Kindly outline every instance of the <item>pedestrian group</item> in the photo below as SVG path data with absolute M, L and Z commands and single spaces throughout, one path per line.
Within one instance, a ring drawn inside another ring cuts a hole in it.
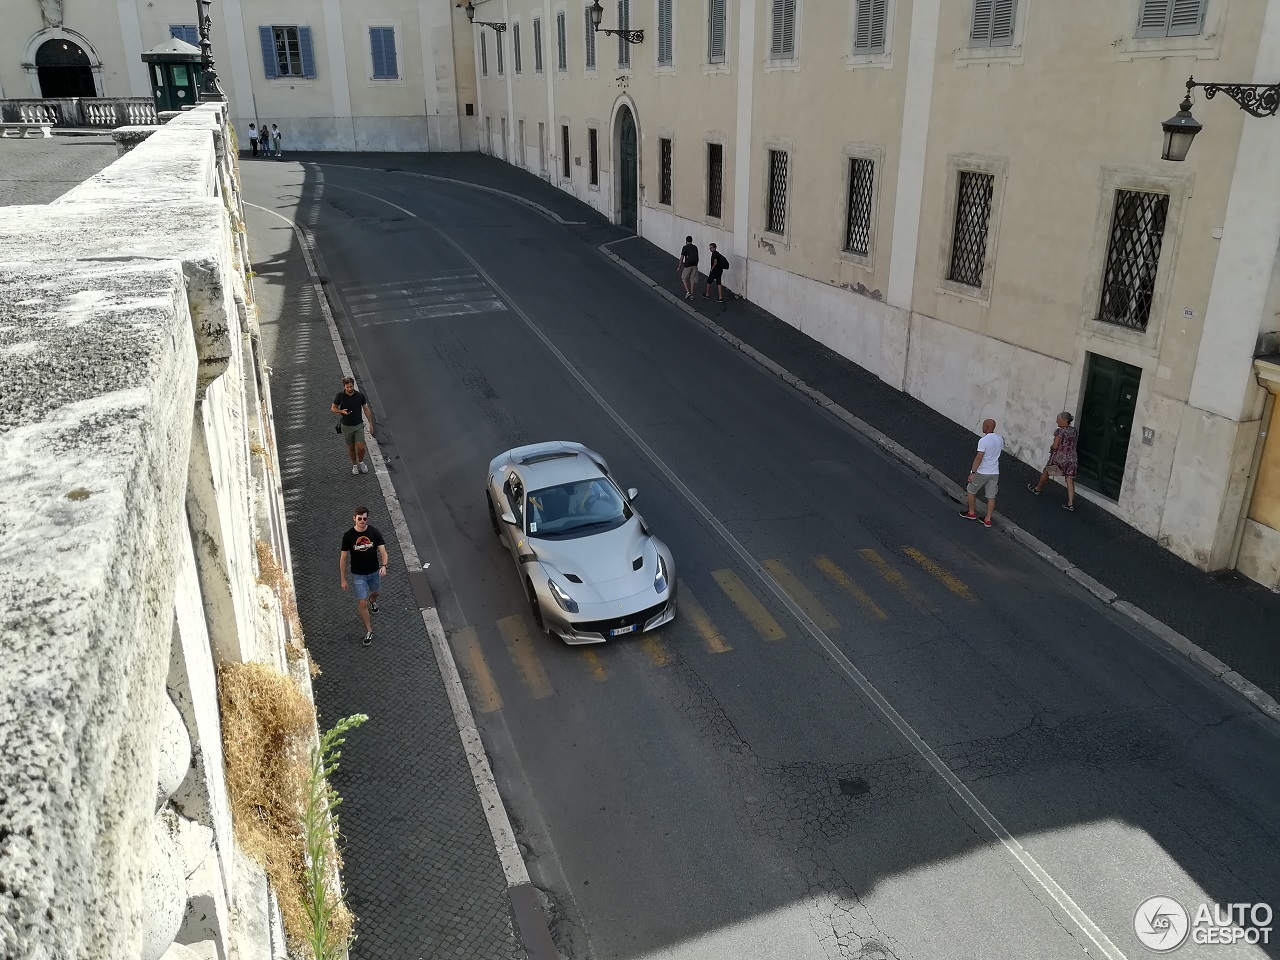
M 693 243 L 693 236 L 686 236 L 684 245 L 678 258 L 678 273 L 684 289 L 684 300 L 694 302 L 700 256 L 699 248 Z M 717 292 L 717 302 L 724 304 L 723 274 L 730 266 L 728 259 L 719 252 L 715 243 L 708 243 L 709 262 L 703 298 L 709 300 L 713 286 Z
M 251 156 L 255 158 L 259 156 L 259 149 L 261 145 L 263 156 L 279 159 L 282 155 L 282 134 L 277 124 L 273 123 L 269 127 L 251 122 L 248 126 L 248 132 Z

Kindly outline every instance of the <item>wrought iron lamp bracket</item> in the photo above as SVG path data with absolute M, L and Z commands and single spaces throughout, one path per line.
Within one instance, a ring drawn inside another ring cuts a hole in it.
M 597 27 L 596 32 L 608 35 L 617 35 L 623 37 L 628 44 L 639 44 L 643 42 L 644 38 L 644 30 L 627 30 L 609 29 Z
M 476 20 L 471 22 L 478 26 L 487 26 L 495 30 L 496 33 L 501 33 L 505 32 L 508 24 L 499 22 L 499 23 L 480 21 Z
M 1204 90 L 1206 99 L 1213 99 L 1217 93 L 1221 92 L 1230 98 L 1249 114 L 1258 118 L 1276 115 L 1280 107 L 1280 84 L 1198 83 L 1191 79 L 1187 83 L 1188 97 L 1193 87 L 1200 87 Z

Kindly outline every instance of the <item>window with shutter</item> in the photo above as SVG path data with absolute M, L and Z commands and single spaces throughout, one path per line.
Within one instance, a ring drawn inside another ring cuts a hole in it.
M 584 11 L 585 62 L 585 68 L 593 72 L 596 68 L 596 41 L 595 28 L 591 18 L 590 7 L 586 7 Z
M 271 26 L 259 28 L 264 62 L 264 72 L 268 78 L 289 77 L 303 77 L 312 78 L 316 77 L 312 40 L 310 28 L 305 26 Z
M 566 16 L 563 11 L 556 14 L 557 42 L 557 69 L 561 72 L 567 72 L 567 47 L 566 24 Z
M 519 20 L 512 23 L 513 45 L 513 63 L 514 73 L 518 75 L 522 72 L 521 28 Z
M 885 52 L 885 31 L 888 0 L 857 0 L 854 45 L 854 54 L 880 54 Z
M 501 32 L 495 32 L 494 40 L 496 60 L 496 71 L 498 76 L 504 76 L 504 34 Z
M 1017 0 L 974 0 L 969 41 L 971 47 L 1008 46 L 1013 43 Z
M 1202 34 L 1207 0 L 1142 0 L 1135 37 L 1139 38 L 1162 37 L 1197 36 Z
M 279 77 L 273 28 L 269 26 L 259 26 L 260 43 L 265 76 L 269 79 Z
M 631 66 L 631 52 L 630 45 L 626 40 L 624 35 L 620 34 L 618 38 L 618 68 L 628 70 Z M 618 0 L 617 5 L 618 14 L 619 30 L 624 32 L 630 30 L 630 0 Z
M 369 27 L 373 74 L 373 79 L 399 79 L 394 28 L 390 27 Z
M 300 26 L 296 28 L 298 39 L 298 46 L 302 69 L 302 76 L 309 78 L 314 78 L 316 73 L 311 30 L 308 26 Z
M 588 128 L 589 166 L 589 184 L 593 186 L 599 186 L 598 138 L 598 132 L 596 128 Z
M 200 45 L 198 29 L 197 25 L 170 25 L 169 29 L 171 37 L 182 40 L 196 46 Z
M 719 64 L 726 62 L 726 0 L 708 0 L 708 63 Z
M 770 57 L 774 59 L 793 59 L 795 55 L 795 40 L 796 0 L 772 0 Z
M 672 8 L 672 0 L 658 0 L 658 48 L 657 53 L 659 65 L 669 65 L 673 63 Z
M 481 73 L 483 77 L 488 77 L 488 65 L 487 38 L 485 33 L 482 29 L 479 36 L 480 44 Z
M 543 57 L 541 19 L 534 18 L 533 23 L 533 34 L 535 61 L 535 73 L 543 73 Z
M 562 175 L 563 179 L 567 180 L 571 179 L 570 150 L 570 131 L 568 125 L 561 125 Z

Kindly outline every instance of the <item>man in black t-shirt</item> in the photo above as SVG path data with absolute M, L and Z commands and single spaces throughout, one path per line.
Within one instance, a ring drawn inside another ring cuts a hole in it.
M 365 395 L 355 388 L 354 379 L 347 377 L 343 379 L 343 391 L 337 394 L 331 406 L 331 412 L 340 414 L 340 431 L 347 446 L 353 474 L 368 473 L 368 466 L 365 462 L 366 451 L 365 438 L 365 416 L 368 420 L 368 432 L 370 437 L 374 436 L 373 415 Z
M 724 293 L 722 281 L 723 271 L 729 268 L 729 261 L 718 251 L 715 243 L 709 243 L 710 260 L 706 286 L 704 290 L 703 299 L 709 299 L 710 288 L 717 287 L 719 303 L 724 303 Z
M 387 552 L 384 539 L 376 528 L 368 524 L 368 509 L 362 506 L 355 509 L 353 516 L 353 527 L 343 535 L 340 556 L 340 585 L 344 591 L 348 589 L 347 569 L 349 557 L 352 583 L 358 603 L 358 612 L 366 632 L 362 645 L 369 646 L 373 638 L 370 613 L 378 611 L 378 598 L 380 591 L 380 577 L 387 569 Z
M 682 281 L 685 291 L 685 298 L 688 302 L 693 300 L 698 271 L 699 253 L 697 246 L 693 244 L 691 236 L 687 236 L 679 258 L 678 274 Z

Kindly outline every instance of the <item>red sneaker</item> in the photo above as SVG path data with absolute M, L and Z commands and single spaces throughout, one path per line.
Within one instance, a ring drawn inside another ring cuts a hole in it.
M 979 518 L 975 513 L 967 511 L 961 511 L 960 516 L 965 519 L 972 520 L 978 520 Z
M 992 527 L 992 519 L 985 518 L 981 521 L 983 525 L 988 528 Z

